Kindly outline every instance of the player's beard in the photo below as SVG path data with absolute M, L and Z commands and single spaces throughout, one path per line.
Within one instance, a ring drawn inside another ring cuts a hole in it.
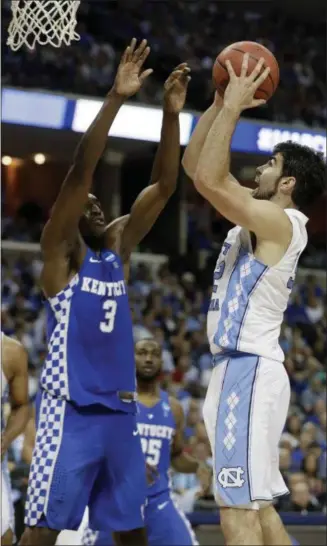
M 266 200 L 270 201 L 276 194 L 278 190 L 278 185 L 281 178 L 282 177 L 278 177 L 278 178 L 275 182 L 274 188 L 269 190 L 265 190 L 261 188 L 260 187 L 256 188 L 252 194 L 252 198 L 259 200 Z
M 154 382 L 160 377 L 161 373 L 161 369 L 159 369 L 151 375 L 146 374 L 142 374 L 142 372 L 140 372 L 136 371 L 136 375 L 137 381 L 139 381 L 145 383 L 150 383 Z

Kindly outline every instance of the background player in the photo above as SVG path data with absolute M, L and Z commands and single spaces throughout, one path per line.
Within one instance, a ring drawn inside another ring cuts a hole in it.
M 1 544 L 5 545 L 9 545 L 13 543 L 14 520 L 14 514 L 11 496 L 11 489 L 6 454 L 8 449 L 11 444 L 24 430 L 28 420 L 29 415 L 28 392 L 28 377 L 27 354 L 21 343 L 9 337 L 2 333 L 1 353 L 2 361 L 1 394 L 1 460 L 2 464 L 1 481 Z M 10 405 L 10 411 L 5 427 L 4 424 L 4 404 L 8 394 Z
M 214 272 L 214 284 L 207 325 L 214 366 L 204 408 L 204 418 L 214 457 L 217 500 L 221 507 L 221 523 L 227 544 L 291 544 L 290 539 L 271 503 L 273 497 L 288 493 L 278 467 L 278 445 L 287 415 L 290 394 L 288 377 L 282 364 L 283 354 L 278 342 L 283 315 L 293 283 L 299 257 L 307 242 L 306 225 L 307 217 L 299 210 L 308 205 L 324 191 L 325 165 L 321 156 L 309 148 L 288 142 L 278 145 L 268 163 L 257 169 L 256 182 L 258 186 L 253 193 L 234 182 L 229 174 L 231 138 L 242 110 L 259 105 L 253 98 L 256 90 L 267 75 L 267 70 L 262 73 L 262 60 L 250 76 L 246 76 L 248 59 L 245 54 L 241 75 L 237 78 L 229 64 L 230 83 L 225 93 L 223 106 L 220 113 L 218 99 L 200 122 L 197 143 L 194 138 L 183 160 L 187 172 L 193 177 L 196 188 L 220 213 L 237 226 L 228 233 Z M 194 157 L 189 157 L 192 145 Z
M 106 144 L 108 132 L 123 102 L 137 92 L 152 70 L 142 70 L 150 50 L 144 40 L 137 49 L 134 39 L 123 55 L 114 84 L 98 115 L 82 139 L 75 155 L 74 162 L 63 184 L 41 239 L 44 264 L 41 281 L 47 299 L 49 350 L 41 377 L 41 390 L 37 405 L 38 430 L 30 473 L 25 522 L 27 526 L 20 544 L 54 544 L 59 530 L 78 528 L 86 506 L 89 505 L 91 523 L 94 529 L 112 529 L 119 544 L 145 544 L 142 508 L 146 494 L 145 466 L 139 438 L 133 435 L 136 425 L 134 352 L 131 320 L 123 268 L 128 263 L 131 252 L 150 229 L 175 189 L 179 166 L 179 112 L 183 108 L 189 79 L 187 65 L 182 65 L 175 70 L 165 84 L 162 136 L 152 175 L 152 184 L 140 194 L 129 215 L 106 226 L 99 202 L 89 194 L 94 171 Z
M 137 379 L 138 405 L 139 411 L 137 415 L 138 429 L 147 463 L 157 468 L 158 476 L 148 488 L 147 501 L 145 509 L 145 522 L 150 546 L 190 546 L 194 544 L 198 544 L 189 522 L 173 500 L 169 475 L 170 465 L 179 472 L 186 473 L 197 473 L 205 492 L 210 488 L 212 481 L 212 472 L 209 468 L 184 452 L 184 416 L 182 408 L 178 401 L 160 389 L 160 380 L 162 364 L 162 350 L 159 344 L 153 339 L 145 339 L 135 344 L 135 352 Z M 111 537 L 104 533 L 99 533 L 86 529 L 83 536 L 83 544 L 87 546 L 94 544 L 101 545 L 107 545 L 112 543 Z

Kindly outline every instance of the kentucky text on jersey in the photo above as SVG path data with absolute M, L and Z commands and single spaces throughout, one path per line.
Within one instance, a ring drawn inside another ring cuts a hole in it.
M 94 278 L 84 277 L 83 280 L 81 290 L 85 292 L 89 292 L 96 295 L 101 296 L 106 296 L 110 297 L 113 296 L 117 297 L 126 294 L 125 281 L 113 282 L 104 282 Z
M 138 423 L 138 428 L 139 434 L 143 437 L 156 437 L 161 439 L 165 439 L 172 440 L 173 435 L 174 433 L 174 429 L 170 427 L 166 426 L 156 425 L 152 425 L 144 423 Z
M 207 330 L 211 351 L 214 356 L 226 356 L 230 352 L 238 351 L 257 355 L 280 361 L 284 361 L 284 356 L 278 342 L 283 317 L 294 281 L 298 260 L 307 243 L 307 234 L 305 226 L 308 220 L 305 215 L 294 209 L 286 209 L 285 212 L 292 223 L 293 233 L 290 244 L 285 254 L 278 264 L 268 267 L 256 259 L 253 253 L 250 235 L 248 231 L 238 226 L 230 230 L 224 243 L 214 271 L 212 295 L 207 320 Z
M 135 373 L 134 348 L 131 317 L 122 264 L 119 257 L 114 252 L 104 251 L 98 254 L 88 249 L 83 263 L 79 271 L 62 291 L 46 301 L 47 319 L 48 353 L 41 377 L 41 387 L 54 397 L 72 401 L 79 406 L 87 406 L 97 404 L 116 410 L 135 413 L 137 408 L 135 402 L 123 402 L 118 395 L 119 391 L 136 392 Z

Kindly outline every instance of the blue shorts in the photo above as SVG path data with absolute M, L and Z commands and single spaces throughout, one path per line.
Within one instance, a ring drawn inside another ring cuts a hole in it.
M 187 518 L 179 509 L 168 493 L 157 496 L 153 498 L 149 498 L 145 510 L 145 525 L 147 532 L 149 546 L 192 546 L 198 544 L 195 534 Z M 82 542 L 83 546 L 113 546 L 113 541 L 112 536 L 102 532 L 94 532 L 87 528 L 84 532 Z
M 86 507 L 89 506 L 90 524 L 94 529 L 101 531 L 126 531 L 144 526 L 143 512 L 146 499 L 147 488 L 144 456 L 142 452 L 139 435 L 132 434 L 137 430 L 136 415 L 119 412 L 115 412 L 100 406 L 79 408 L 66 401 L 53 398 L 44 390 L 38 398 L 36 405 L 37 419 L 37 434 L 30 472 L 26 506 L 25 525 L 30 526 L 46 527 L 58 530 L 78 530 Z

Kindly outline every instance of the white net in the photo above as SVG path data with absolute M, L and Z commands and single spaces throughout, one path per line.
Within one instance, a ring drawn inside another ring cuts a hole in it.
M 54 47 L 60 47 L 63 43 L 69 46 L 72 41 L 80 39 L 80 36 L 74 31 L 77 23 L 76 14 L 81 1 L 73 0 L 45 0 L 41 1 L 27 0 L 11 0 L 12 19 L 8 28 L 8 35 L 7 44 L 14 52 L 24 45 L 33 50 L 36 44 L 45 45 L 49 44 Z

